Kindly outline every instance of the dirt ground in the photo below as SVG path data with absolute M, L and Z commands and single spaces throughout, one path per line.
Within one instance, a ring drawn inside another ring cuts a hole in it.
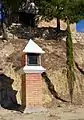
M 49 108 L 48 107 L 46 112 L 34 113 L 29 114 L 27 113 L 25 114 L 20 112 L 9 110 L 5 110 L 7 109 L 0 108 L 0 120 L 84 120 L 84 106 L 78 105 L 69 105 L 71 104 L 67 105 L 63 104 L 59 106 L 53 106 Z

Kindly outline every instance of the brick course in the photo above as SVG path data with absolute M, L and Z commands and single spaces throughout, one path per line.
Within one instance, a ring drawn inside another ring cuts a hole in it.
M 23 87 L 22 91 L 23 89 L 22 93 L 24 93 L 23 96 L 22 100 L 23 98 L 22 102 L 23 100 L 23 105 L 27 108 L 42 107 L 42 78 L 40 73 L 27 73 L 23 79 L 22 86 L 23 86 L 22 89 Z

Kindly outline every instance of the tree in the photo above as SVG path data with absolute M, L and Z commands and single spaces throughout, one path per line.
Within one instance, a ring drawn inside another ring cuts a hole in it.
M 78 20 L 84 19 L 83 12 L 84 14 L 84 1 L 82 0 L 68 0 L 64 2 L 66 3 L 64 8 L 61 14 L 62 15 L 62 19 L 66 22 L 67 26 L 67 35 L 66 42 L 67 56 L 67 75 L 68 81 L 69 91 L 71 99 L 71 103 L 73 99 L 73 92 L 75 77 L 74 71 L 74 67 L 73 52 L 73 46 L 71 34 L 70 27 L 70 23 L 74 23 L 80 21 Z
M 5 39 L 9 38 L 8 37 L 6 30 L 6 20 L 7 18 L 10 19 L 10 13 L 13 12 L 18 11 L 19 8 L 21 4 L 22 0 L 17 0 L 19 1 L 15 0 L 14 1 L 10 0 L 2 0 L 4 1 L 0 0 L 0 6 L 1 4 L 0 8 L 1 6 L 0 10 L 1 18 L 1 23 L 3 34 L 3 38 Z
M 40 14 L 44 17 L 49 19 L 50 20 L 54 18 L 57 18 L 57 33 L 61 32 L 60 31 L 60 24 L 61 14 L 63 10 L 64 4 L 65 6 L 65 1 L 63 0 L 41 0 L 43 1 L 40 0 L 40 4 L 39 2 L 40 8 Z
M 22 2 L 22 0 L 3 0 L 3 4 L 7 5 L 10 9 L 14 11 L 18 10 L 18 9 L 20 6 Z
M 67 57 L 67 75 L 69 90 L 70 95 L 71 99 L 71 103 L 72 102 L 73 94 L 73 90 L 75 78 L 74 69 L 73 50 L 73 46 L 71 34 L 70 27 L 70 23 L 74 23 L 80 21 L 78 20 L 84 19 L 84 0 L 42 0 L 42 1 L 40 0 L 40 14 L 44 17 L 50 19 L 54 18 L 55 16 L 58 20 L 60 19 L 65 21 L 67 25 L 67 34 L 66 43 L 67 55 L 66 53 Z
M 2 1 L 0 1 L 0 18 L 1 26 L 3 33 L 3 38 L 7 39 L 6 28 L 5 30 L 4 18 L 4 14 Z

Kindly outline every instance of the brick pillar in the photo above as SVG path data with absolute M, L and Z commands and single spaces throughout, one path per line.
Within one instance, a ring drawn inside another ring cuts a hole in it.
M 23 92 L 23 97 L 22 100 L 23 98 L 22 102 L 25 107 L 25 109 L 24 113 L 38 112 L 43 111 L 44 111 L 42 105 L 42 80 L 41 73 L 26 73 L 25 76 L 25 81 L 23 80 L 24 81 L 22 85 L 23 85 L 23 90 L 22 88 Z
M 26 84 L 25 73 L 24 75 L 23 73 L 22 78 L 21 91 L 21 96 L 22 106 L 25 107 L 26 107 Z

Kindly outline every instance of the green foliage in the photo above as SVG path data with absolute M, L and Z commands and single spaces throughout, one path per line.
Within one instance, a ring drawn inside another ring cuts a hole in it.
M 69 19 L 70 23 L 78 22 L 79 20 L 84 18 L 84 14 L 83 16 L 84 10 L 84 0 L 39 0 L 40 2 L 39 6 L 40 5 L 39 9 L 40 7 L 40 13 L 43 17 L 45 16 L 47 18 L 51 19 L 55 17 L 56 18 L 62 19 L 62 20 L 66 21 L 66 17 Z
M 74 69 L 73 56 L 73 46 L 71 34 L 69 21 L 67 18 L 67 35 L 66 42 L 67 56 L 67 72 L 68 84 L 69 90 L 71 101 L 72 103 L 73 95 L 73 91 L 75 78 Z
M 67 63 L 69 67 L 69 69 L 71 69 L 73 65 L 73 57 L 72 50 L 73 52 L 72 41 L 70 29 L 69 22 L 67 19 L 67 36 L 66 40 L 67 52 Z
M 67 37 L 66 41 L 67 57 L 67 73 L 68 83 L 69 89 L 71 100 L 72 103 L 73 90 L 75 77 L 74 72 L 73 56 L 73 45 L 71 36 L 70 27 L 70 23 L 74 23 L 80 21 L 78 20 L 84 19 L 84 0 L 40 0 L 40 14 L 44 17 L 50 19 L 57 18 L 63 20 L 67 23 Z
M 21 4 L 22 0 L 3 0 L 3 2 L 5 5 L 9 5 L 8 6 L 11 10 L 16 11 L 18 10 Z

